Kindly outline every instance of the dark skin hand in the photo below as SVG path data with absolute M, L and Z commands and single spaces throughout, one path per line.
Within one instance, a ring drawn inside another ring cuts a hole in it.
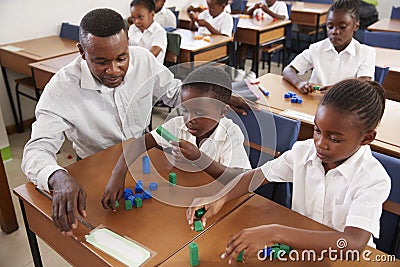
M 232 95 L 230 101 L 229 105 L 235 112 L 243 115 L 247 115 L 247 112 L 244 110 L 247 108 L 249 108 L 248 104 L 245 100 L 245 99 L 239 96 Z
M 62 235 L 68 236 L 72 236 L 72 230 L 76 229 L 78 217 L 77 210 L 81 216 L 86 217 L 86 192 L 72 176 L 63 170 L 58 170 L 50 176 L 48 183 L 51 190 L 53 190 L 52 211 L 52 218 L 57 228 L 61 231 Z

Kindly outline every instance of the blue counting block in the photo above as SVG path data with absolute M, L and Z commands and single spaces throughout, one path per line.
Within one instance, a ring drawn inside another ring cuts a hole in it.
M 134 198 L 138 198 L 143 199 L 144 198 L 143 194 L 137 194 L 133 195 Z
M 302 98 L 297 98 L 297 103 L 300 104 L 302 103 Z
M 285 99 L 287 99 L 291 98 L 291 94 L 287 93 L 285 93 L 284 96 Z
M 292 97 L 291 99 L 291 103 L 297 103 L 297 98 L 296 97 Z
M 135 188 L 135 193 L 142 193 L 143 191 L 143 184 L 142 180 L 138 180 L 136 185 Z
M 125 200 L 129 198 L 129 196 L 133 195 L 133 193 L 132 189 L 128 188 L 125 188 L 124 191 L 123 196 Z
M 151 199 L 152 198 L 152 194 L 150 190 L 145 190 L 143 194 L 143 199 Z
M 135 196 L 133 195 L 130 196 L 126 199 L 129 200 L 133 203 L 134 203 Z
M 150 182 L 149 185 L 149 189 L 152 191 L 156 191 L 158 187 L 158 184 L 155 182 Z
M 302 103 L 302 98 L 300 97 L 292 97 L 291 99 L 291 103 Z
M 150 160 L 148 156 L 144 156 L 142 159 L 142 172 L 145 174 L 149 174 L 150 172 Z

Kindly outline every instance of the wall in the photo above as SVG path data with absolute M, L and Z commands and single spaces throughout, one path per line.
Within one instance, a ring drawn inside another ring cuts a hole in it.
M 65 1 L 43 0 L 0 0 L 0 44 L 4 44 L 52 35 L 58 35 L 61 22 L 69 22 L 73 24 L 78 24 L 82 16 L 88 11 L 97 7 L 110 7 L 121 13 L 126 18 L 129 14 L 129 6 L 130 0 L 71 0 Z M 5 125 L 10 125 L 14 124 L 10 106 L 8 100 L 2 75 L 0 73 L 0 106 L 3 113 Z M 378 9 L 380 13 L 380 18 L 389 17 L 392 5 L 400 6 L 400 0 L 379 0 Z M 33 117 L 35 102 L 22 97 L 23 115 L 24 119 Z M 167 0 L 166 6 L 175 6 L 180 10 L 185 4 L 186 0 Z M 13 92 L 15 86 L 13 81 L 22 75 L 8 71 L 9 82 Z
M 130 0 L 71 0 L 65 1 L 43 0 L 0 0 L 0 44 L 16 42 L 46 36 L 59 34 L 60 26 L 62 22 L 69 22 L 73 24 L 78 24 L 85 13 L 92 9 L 99 7 L 109 7 L 119 12 L 124 17 L 129 16 L 129 8 Z M 0 74 L 0 105 L 3 115 L 5 125 L 12 125 L 14 122 L 6 91 L 2 74 Z M 24 119 L 30 118 L 34 116 L 34 110 L 35 102 L 22 97 L 23 115 Z M 15 87 L 14 80 L 22 75 L 7 70 L 8 78 L 14 95 Z

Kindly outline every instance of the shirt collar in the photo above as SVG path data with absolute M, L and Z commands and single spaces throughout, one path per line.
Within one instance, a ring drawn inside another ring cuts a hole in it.
M 348 53 L 353 56 L 355 56 L 356 52 L 355 44 L 355 40 L 353 39 L 352 39 L 348 46 L 341 52 L 339 53 Z M 325 42 L 323 45 L 323 51 L 333 51 L 337 53 L 333 45 L 330 41 L 328 37 L 326 40 L 325 38 Z
M 369 145 L 364 145 L 359 148 L 355 153 L 344 162 L 340 165 L 334 169 L 329 171 L 337 171 L 341 173 L 347 180 L 352 179 L 352 178 L 357 170 L 358 169 L 353 166 L 358 166 L 362 163 L 357 161 L 362 161 L 362 158 L 365 153 L 371 153 L 371 151 Z M 314 147 L 306 160 L 306 164 L 310 162 L 314 165 L 321 165 L 322 167 L 322 161 L 317 157 L 316 152 L 315 145 Z
M 160 12 L 156 12 L 160 14 L 165 14 L 166 12 L 166 7 L 164 6 L 158 11 Z
M 225 141 L 227 134 L 228 136 L 226 126 L 227 120 L 226 118 L 222 118 L 219 123 L 217 127 L 208 139 L 215 141 Z M 188 129 L 184 123 L 181 129 L 181 132 L 187 133 L 190 138 L 192 138 L 190 137 L 196 138 L 188 132 Z

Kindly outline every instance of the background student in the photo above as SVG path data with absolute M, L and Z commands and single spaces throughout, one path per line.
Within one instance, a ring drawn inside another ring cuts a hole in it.
M 199 13 L 202 12 L 208 8 L 208 4 L 206 0 L 196 0 L 192 1 L 188 1 L 188 2 L 184 7 L 187 13 L 190 13 L 191 11 Z M 231 9 L 229 4 L 227 4 L 224 9 L 225 12 L 230 13 L 231 13 Z
M 189 26 L 192 30 L 198 29 L 198 34 L 216 34 L 230 36 L 232 35 L 233 25 L 233 20 L 230 14 L 224 11 L 225 6 L 228 4 L 228 0 L 207 0 L 208 9 L 203 11 L 197 17 L 194 12 L 190 12 L 189 15 L 191 22 Z
M 358 42 L 353 37 L 359 26 L 359 9 L 358 0 L 338 0 L 333 3 L 328 12 L 327 20 L 326 24 L 327 28 L 328 38 L 313 44 L 294 59 L 284 70 L 282 74 L 284 78 L 296 87 L 300 91 L 304 93 L 309 93 L 313 91 L 313 85 L 320 85 L 322 91 L 326 90 L 333 84 L 347 78 L 358 78 L 364 80 L 370 80 L 374 78 L 375 64 L 375 50 L 372 48 Z M 299 76 L 312 69 L 312 73 L 309 81 L 303 81 Z
M 158 145 L 164 148 L 173 148 L 172 152 L 176 162 L 181 161 L 195 164 L 216 179 L 221 177 L 227 167 L 243 170 L 252 169 L 243 145 L 244 137 L 238 125 L 224 117 L 228 109 L 227 104 L 230 100 L 232 88 L 230 76 L 220 67 L 200 67 L 191 72 L 184 81 L 181 90 L 181 103 L 182 115 L 172 118 L 162 125 L 181 141 L 171 143 L 165 140 L 154 130 L 137 139 L 131 141 L 123 149 L 127 152 L 122 153 L 113 171 L 106 188 L 102 200 L 103 207 L 115 210 L 115 201 L 122 197 L 125 186 L 125 179 L 129 166 L 144 152 Z
M 289 18 L 286 4 L 284 1 L 268 0 L 262 0 L 261 2 L 255 3 L 247 9 L 246 13 L 260 20 L 285 20 Z M 257 57 L 261 55 L 256 53 L 256 47 L 251 45 L 245 44 L 240 44 L 238 51 L 238 74 L 235 80 L 239 81 L 243 80 L 246 76 L 251 79 L 257 78 L 255 72 L 256 68 Z M 251 70 L 246 74 L 245 69 L 245 61 L 247 57 L 247 53 L 250 48 L 253 53 L 253 57 Z
M 177 22 L 175 14 L 169 9 L 165 7 L 165 0 L 156 0 L 155 3 L 155 15 L 154 20 L 160 24 L 163 28 L 171 28 L 176 29 L 177 27 Z
M 390 178 L 381 164 L 373 157 L 369 145 L 376 137 L 376 128 L 383 114 L 385 105 L 385 90 L 376 82 L 351 79 L 336 83 L 324 96 L 316 111 L 314 133 L 313 139 L 296 142 L 291 150 L 286 152 L 276 159 L 268 162 L 259 168 L 245 173 L 231 191 L 213 203 L 205 205 L 206 212 L 202 219 L 203 223 L 218 212 L 227 201 L 254 190 L 249 187 L 251 181 L 256 186 L 262 181 L 293 182 L 293 190 L 292 209 L 297 212 L 333 229 L 332 231 L 318 231 L 301 229 L 274 224 L 245 229 L 232 235 L 228 240 L 226 250 L 221 257 L 233 262 L 239 253 L 244 250 L 244 257 L 255 256 L 258 250 L 276 243 L 283 243 L 297 250 L 313 250 L 318 254 L 329 248 L 337 248 L 337 241 L 344 238 L 347 242 L 346 250 L 354 250 L 363 251 L 366 245 L 374 246 L 372 236 L 379 238 L 379 228 L 382 205 L 389 195 L 391 183 Z M 196 207 L 187 209 L 187 218 L 192 226 Z M 204 200 L 196 199 L 194 203 L 204 203 Z
M 133 0 L 130 5 L 131 13 L 132 24 L 129 28 L 128 34 L 129 40 L 129 45 L 134 46 L 140 46 L 145 48 L 149 50 L 157 59 L 161 63 L 163 63 L 166 51 L 167 45 L 167 37 L 165 29 L 157 22 L 154 20 L 155 12 L 155 2 L 152 0 Z

